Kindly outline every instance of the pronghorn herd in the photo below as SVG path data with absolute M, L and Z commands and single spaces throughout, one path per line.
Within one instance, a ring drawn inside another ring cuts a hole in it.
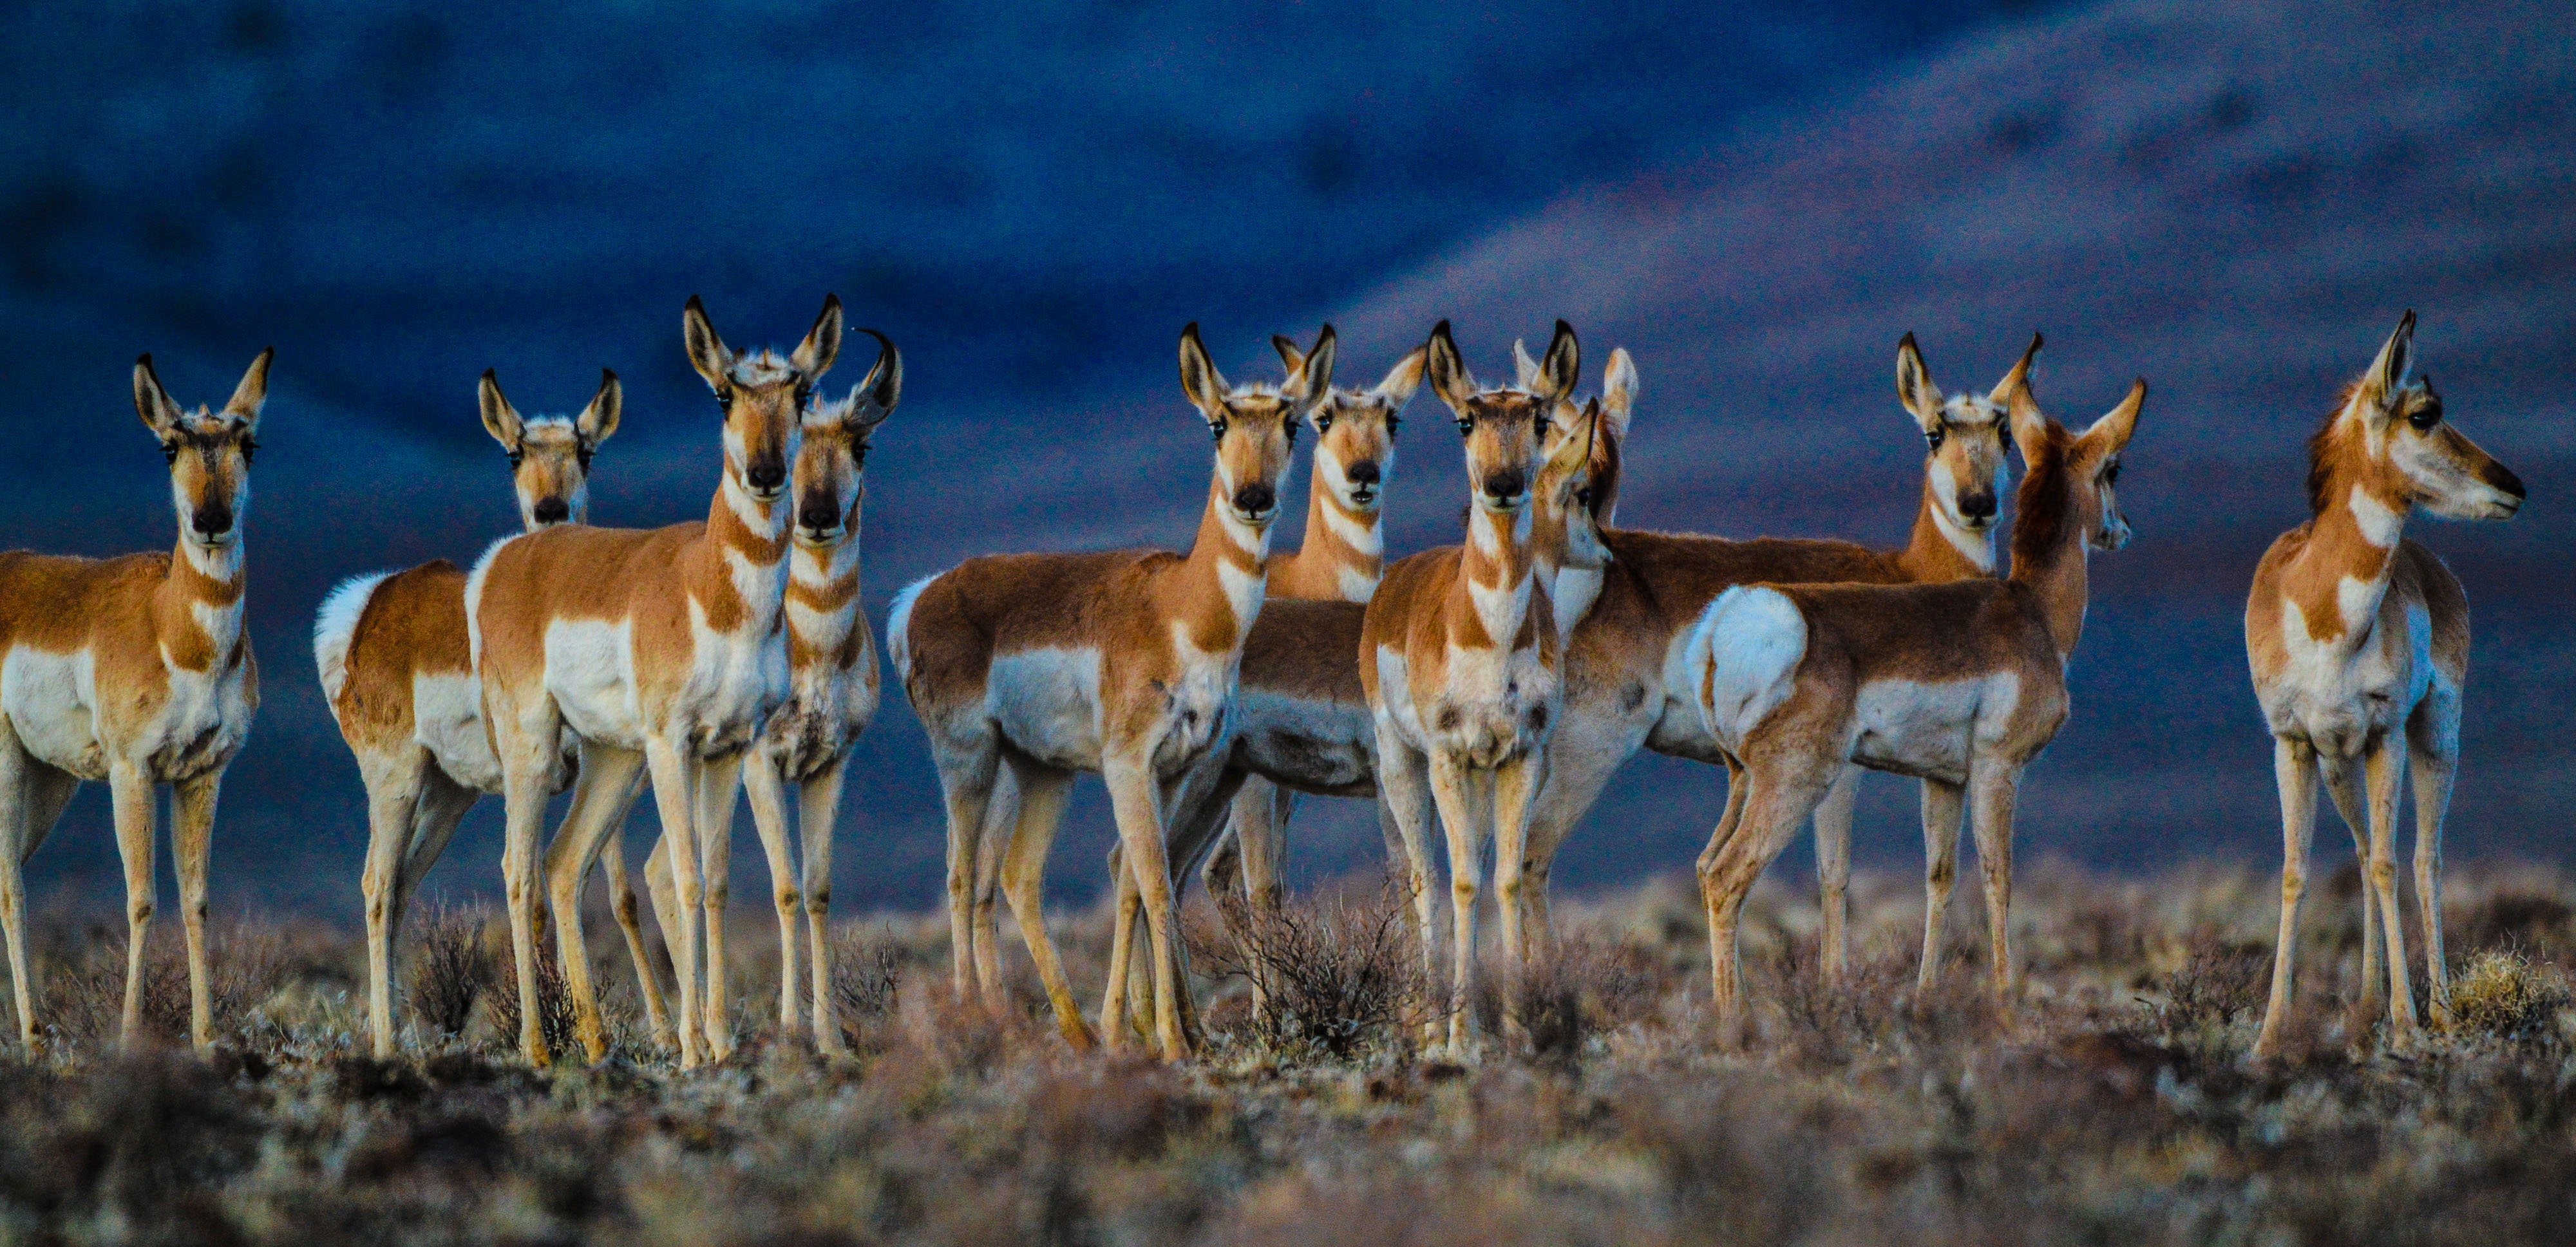
M 1504 975 L 1548 955 L 1550 863 L 1621 764 L 1641 747 L 1726 768 L 1728 804 L 1697 870 L 1710 936 L 1713 1023 L 1730 1043 L 1748 1030 L 1736 927 L 1754 881 L 1805 824 L 1816 828 L 1826 981 L 1844 976 L 1851 797 L 1863 767 L 1921 781 L 1927 910 L 1919 984 L 1934 983 L 1962 819 L 1975 831 L 1987 908 L 1992 991 L 2018 991 L 2010 912 L 2014 809 L 2022 773 L 2067 719 L 2066 673 L 2086 618 L 2088 557 L 2129 540 L 2115 486 L 2147 392 L 2143 381 L 2080 434 L 2042 411 L 2029 377 L 2039 338 L 1988 393 L 1939 390 L 1909 333 L 1897 348 L 1897 397 L 1926 445 L 1920 507 L 1905 546 L 1887 552 L 1829 540 L 1733 540 L 1614 527 L 1639 372 L 1614 350 L 1595 396 L 1578 398 L 1581 349 L 1563 321 L 1536 358 L 1516 345 L 1510 384 L 1479 382 L 1443 322 L 1370 389 L 1336 387 L 1337 338 L 1276 339 L 1281 381 L 1229 382 L 1190 325 L 1179 341 L 1181 388 L 1214 437 L 1213 477 L 1191 549 L 979 556 L 902 589 L 887 618 L 886 652 L 927 734 L 946 806 L 953 989 L 1005 1008 L 995 893 L 1008 902 L 1066 1038 L 1116 1048 L 1136 1030 L 1172 1059 L 1199 1043 L 1176 899 L 1193 872 L 1267 910 L 1296 793 L 1375 799 L 1393 866 L 1410 891 L 1426 973 L 1448 966 L 1449 1010 L 1428 1041 L 1467 1049 L 1485 843 L 1491 840 Z M 549 929 L 588 1060 L 606 1053 L 578 899 L 601 856 L 651 1027 L 689 1069 L 732 1052 L 725 927 L 735 794 L 748 795 L 779 919 L 781 1030 L 837 1051 L 828 930 L 832 833 L 851 751 L 881 696 L 875 641 L 861 610 L 859 523 L 868 440 L 900 401 L 902 358 L 880 333 L 872 369 L 843 399 L 820 392 L 845 336 L 836 297 L 791 353 L 731 349 L 693 297 L 684 312 L 686 354 L 721 409 L 721 458 L 706 519 L 649 530 L 588 526 L 587 477 L 623 406 L 613 372 L 576 417 L 523 417 L 485 372 L 480 416 L 510 458 L 523 526 L 464 570 L 444 561 L 346 581 L 321 604 L 313 644 L 325 695 L 364 779 L 370 837 L 363 870 L 372 1046 L 394 1053 L 393 953 L 411 896 L 479 795 L 505 802 L 504 883 L 525 1056 L 548 1062 L 536 985 Z M 2256 693 L 2275 741 L 2285 846 L 2280 937 L 2257 1057 L 2274 1050 L 2287 1009 L 2317 782 L 2350 825 L 2365 866 L 2364 974 L 2399 1046 L 2416 1034 L 2393 845 L 2402 760 L 2415 783 L 2415 875 L 2433 1015 L 2446 1014 L 2439 836 L 2456 762 L 2469 635 L 2459 582 L 2401 530 L 2409 513 L 2509 519 L 2524 487 L 2451 425 L 2414 363 L 2411 311 L 2309 443 L 2311 520 L 2279 538 L 2257 568 L 2245 628 Z M 258 706 L 257 667 L 245 629 L 243 515 L 271 354 L 262 352 L 221 410 L 182 410 L 140 359 L 134 402 L 169 460 L 177 550 L 103 560 L 0 554 L 0 900 L 20 1042 L 36 1045 L 21 870 L 82 779 L 108 781 L 129 899 L 125 1034 L 137 1026 L 143 941 L 154 912 L 155 785 L 169 784 L 197 1047 L 212 1042 L 204 930 L 215 794 Z M 1084 1015 L 1042 922 L 1043 873 L 1077 773 L 1101 773 L 1116 817 L 1114 943 L 1097 1023 Z M 1403 410 L 1425 382 L 1463 435 L 1468 501 L 1461 543 L 1387 561 L 1380 522 Z M 677 983 L 667 997 L 637 911 L 620 833 L 648 781 L 662 828 L 644 874 Z M 1270 549 L 1296 440 L 1317 433 L 1303 549 Z M 2022 458 L 2008 566 L 1994 548 L 2009 450 Z M 1429 845 L 1435 817 L 1447 848 L 1449 928 L 1443 941 Z M 540 854 L 546 801 L 569 786 L 572 803 Z

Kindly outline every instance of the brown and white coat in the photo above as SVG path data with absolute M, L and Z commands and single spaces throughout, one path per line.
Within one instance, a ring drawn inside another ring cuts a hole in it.
M 2014 802 L 2021 770 L 2053 739 L 2067 712 L 2065 673 L 2082 628 L 2087 599 L 2087 550 L 2120 548 L 2130 533 L 2113 493 L 2120 460 L 2146 393 L 2142 380 L 2116 408 L 2078 438 L 2042 414 L 2023 385 L 2011 396 L 2011 428 L 2028 468 L 2018 496 L 2009 578 L 1931 585 L 1771 584 L 1730 587 L 1711 603 L 1689 641 L 1687 683 L 1731 771 L 1727 812 L 1698 866 L 1713 958 L 1713 1010 L 1723 1037 L 1740 1038 L 1745 1020 L 1735 935 L 1741 908 L 1756 879 L 1852 762 L 1925 780 L 1927 828 L 1957 828 L 1962 801 L 1971 807 L 1987 897 L 1993 987 L 2007 996 L 2017 984 L 2008 917 Z
M 1466 1042 L 1482 843 L 1489 834 L 1496 841 L 1503 941 L 1508 959 L 1519 955 L 1519 880 L 1527 815 L 1545 779 L 1545 749 L 1558 707 L 1561 650 L 1554 616 L 1534 558 L 1532 495 L 1540 483 L 1545 426 L 1577 381 L 1580 353 L 1572 329 L 1560 321 L 1540 366 L 1538 388 L 1482 388 L 1467 372 L 1445 320 L 1435 328 L 1426 349 L 1426 379 L 1457 417 L 1465 442 L 1471 501 L 1466 543 L 1418 553 L 1391 566 L 1366 610 L 1360 664 L 1378 741 L 1380 793 L 1402 839 L 1427 963 L 1435 943 L 1427 842 L 1430 808 L 1436 804 L 1450 851 L 1453 994 L 1447 1041 L 1455 1049 Z M 1589 443 L 1573 443 L 1559 455 L 1576 474 L 1589 465 Z M 1557 472 L 1567 489 L 1581 486 Z
M 640 768 L 649 774 L 675 877 L 679 916 L 675 951 L 681 1067 L 698 1065 L 700 1026 L 716 1060 L 730 1047 L 721 980 L 709 980 L 700 1010 L 699 829 L 720 836 L 729 820 L 743 757 L 789 686 L 782 604 L 788 572 L 788 466 L 795 453 L 799 413 L 839 351 L 843 313 L 832 297 L 792 356 L 728 350 L 693 297 L 683 316 L 688 355 L 724 411 L 722 474 L 707 520 L 648 530 L 560 526 L 507 539 L 485 554 L 468 579 L 467 608 L 488 723 L 503 767 L 508 819 L 504 869 L 523 1011 L 522 1048 L 533 1062 L 549 1059 L 538 1024 L 535 976 L 536 837 L 546 795 L 559 782 L 564 734 L 580 739 L 582 767 L 602 792 L 623 791 Z M 577 1029 L 594 1060 L 606 1044 L 591 994 L 577 906 L 554 913 L 563 969 L 577 1004 Z M 582 814 L 567 814 L 567 838 Z M 574 878 L 588 854 L 574 853 Z
M 1223 735 L 1244 639 L 1260 613 L 1271 527 L 1296 425 L 1329 385 L 1334 349 L 1329 326 L 1301 369 L 1280 386 L 1228 384 L 1209 359 L 1193 324 L 1181 337 L 1182 387 L 1216 436 L 1215 469 L 1195 542 L 1187 556 L 1158 551 L 1011 555 L 976 558 L 904 589 L 889 615 L 889 651 L 930 740 L 947 805 L 953 974 L 962 996 L 972 975 L 990 1000 L 1000 991 L 991 899 L 978 876 L 995 877 L 1007 897 L 1068 1040 L 1093 1043 L 1044 928 L 1040 905 L 1044 864 L 1074 774 L 1099 770 L 1110 789 L 1122 852 L 1141 889 L 1156 993 L 1155 1030 L 1167 1057 L 1187 1054 L 1177 996 L 1173 891 L 1164 849 L 1165 820 L 1179 784 Z M 1002 838 L 997 872 L 979 871 L 997 774 L 1006 762 L 1018 791 L 1016 818 Z
M 2446 421 L 2443 404 L 2426 380 L 2412 380 L 2414 313 L 2409 311 L 2309 444 L 2308 496 L 2314 518 L 2277 538 L 2258 565 L 2244 621 L 2254 688 L 2272 735 L 2284 831 L 2282 906 L 2271 997 L 2254 1055 L 2274 1054 L 2291 1002 L 2297 931 L 2320 777 L 2350 829 L 2365 870 L 2362 1019 L 2380 1008 L 2382 960 L 2393 1039 L 2402 1048 L 2417 1032 L 2395 882 L 2394 825 L 2404 762 L 2415 786 L 2415 870 L 2433 1016 L 2447 1019 L 2447 983 L 2441 934 L 2441 825 L 2455 769 L 2470 636 L 2467 603 L 2459 582 L 2430 550 L 2401 536 L 2407 515 L 2418 508 L 2456 519 L 2510 519 L 2525 499 L 2523 482 Z
M 403 571 L 376 573 L 346 580 L 325 598 L 313 628 L 316 665 L 332 715 L 357 762 L 368 796 L 369 846 L 361 883 L 367 928 L 368 1002 L 373 1050 L 380 1059 L 394 1055 L 393 952 L 413 892 L 479 796 L 502 791 L 502 769 L 482 720 L 482 692 L 473 671 L 463 569 L 442 558 Z M 482 423 L 507 452 L 524 531 L 585 519 L 592 456 L 619 424 L 623 393 L 614 373 L 605 370 L 598 391 L 578 416 L 521 417 L 488 369 L 477 386 Z M 630 886 L 622 869 L 612 876 L 615 906 L 637 965 L 647 965 Z M 656 1030 L 663 1025 L 661 998 L 655 989 L 646 996 Z
M 220 778 L 250 730 L 259 700 L 257 665 L 246 632 L 242 525 L 249 499 L 248 474 L 273 351 L 262 351 L 221 411 L 183 411 L 166 393 L 147 354 L 133 368 L 133 401 L 164 450 L 179 531 L 176 550 L 96 560 L 15 551 L 0 555 L 0 902 L 20 1040 L 32 1051 L 36 1034 L 29 976 L 23 864 L 49 833 L 82 780 L 105 780 L 111 789 L 116 840 L 127 883 L 128 967 L 119 1034 L 131 1043 L 139 1020 L 142 961 L 156 902 L 154 788 L 163 783 L 173 788 L 173 848 L 187 942 L 192 1043 L 202 1052 L 213 1040 L 205 936 L 208 854 Z

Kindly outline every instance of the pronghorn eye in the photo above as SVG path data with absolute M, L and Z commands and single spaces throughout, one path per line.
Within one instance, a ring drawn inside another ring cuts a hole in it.
M 2120 474 L 2120 465 L 2115 462 L 2108 467 L 2104 477 L 2104 484 L 2109 485 L 2116 485 Z
M 1593 491 L 1590 486 L 1586 485 L 1576 490 L 1574 496 L 1578 506 L 1587 509 L 1592 505 Z
M 579 467 L 586 472 L 590 466 L 595 452 L 594 448 L 586 445 L 576 447 L 576 458 Z
M 1462 435 L 1471 435 L 1474 428 L 1474 418 L 1469 415 L 1463 415 L 1457 418 L 1457 424 Z
M 1227 430 L 1227 423 L 1221 419 L 1208 422 L 1213 440 L 1218 442 L 1222 441 Z
M 1940 426 L 1927 431 L 1926 436 L 1928 447 L 1933 450 L 1938 450 L 1942 445 L 1946 437 L 1946 426 Z
M 2419 432 L 2428 432 L 2440 422 L 2443 414 L 2440 407 L 2426 407 L 2411 414 L 2408 419 L 2411 426 Z
M 1391 439 L 1401 424 L 1401 420 L 1397 415 L 1390 414 L 1386 419 L 1386 427 Z
M 166 463 L 174 466 L 179 454 L 179 448 L 175 443 L 163 442 L 161 447 Z
M 1300 422 L 1292 419 L 1284 423 L 1284 427 L 1287 441 L 1291 447 L 1295 446 L 1300 430 Z
M 800 409 L 807 405 L 813 395 L 813 387 L 809 384 L 798 386 L 794 393 L 794 405 Z
M 514 446 L 507 451 L 507 460 L 514 470 L 521 466 L 524 460 L 525 454 L 523 447 Z
M 729 388 L 720 388 L 715 391 L 715 398 L 721 408 L 729 409 L 733 401 L 733 391 Z
M 246 464 L 252 461 L 258 448 L 257 442 L 253 438 L 246 437 L 241 440 L 241 452 Z

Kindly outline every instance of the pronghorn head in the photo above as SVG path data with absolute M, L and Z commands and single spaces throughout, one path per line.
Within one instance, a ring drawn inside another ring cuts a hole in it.
M 2026 386 L 2031 362 L 2043 339 L 2036 333 L 2020 359 L 1988 395 L 1980 397 L 1965 391 L 1944 395 L 1932 381 L 1912 333 L 1900 341 L 1897 365 L 1897 387 L 1901 402 L 1927 440 L 1926 481 L 1938 521 L 1955 532 L 1974 535 L 1988 532 L 1998 520 L 2000 490 L 2006 471 L 2006 448 L 2010 440 L 2008 413 L 2014 392 Z
M 1425 375 L 1435 392 L 1452 411 L 1466 440 L 1466 458 L 1474 504 L 1494 514 L 1516 512 L 1526 505 L 1551 417 L 1572 391 L 1579 369 L 1579 348 L 1572 328 L 1560 319 L 1531 387 L 1480 388 L 1464 364 L 1446 319 L 1436 326 L 1426 347 Z
M 1179 372 L 1185 394 L 1206 420 L 1216 443 L 1216 488 L 1233 518 L 1262 531 L 1278 515 L 1279 483 L 1286 470 L 1299 423 L 1330 388 L 1337 338 L 1331 325 L 1324 326 L 1312 350 L 1304 354 L 1279 387 L 1260 383 L 1230 384 L 1214 366 L 1193 322 L 1183 330 L 1179 347 Z
M 598 391 L 578 416 L 523 417 L 502 394 L 494 370 L 486 369 L 478 388 L 483 427 L 507 451 L 523 523 L 529 531 L 565 522 L 586 523 L 587 476 L 594 452 L 617 428 L 622 407 L 622 389 L 615 372 L 605 369 Z
M 2413 505 L 2455 519 L 2509 519 L 2519 510 L 2527 493 L 2520 479 L 2445 420 L 2444 404 L 2427 379 L 2412 379 L 2415 314 L 2408 310 L 2365 374 L 2348 388 L 2342 405 L 2310 442 L 2309 496 L 2313 511 L 2325 511 L 2339 488 L 2362 492 L 2380 508 L 2400 512 Z
M 273 348 L 267 348 L 252 362 L 223 409 L 211 412 L 204 406 L 185 412 L 170 397 L 156 375 L 149 353 L 139 357 L 132 374 L 137 412 L 160 441 L 170 472 L 173 502 L 179 518 L 183 540 L 196 549 L 215 550 L 234 544 L 249 500 L 248 469 L 256 447 L 256 430 L 265 399 Z
M 861 329 L 880 343 L 879 359 L 863 381 L 841 400 L 815 399 L 802 416 L 802 440 L 795 460 L 792 483 L 795 500 L 794 537 L 808 546 L 829 546 L 846 539 L 864 492 L 863 471 L 872 430 L 889 416 L 899 400 L 903 369 L 899 352 L 883 334 L 871 329 Z
M 2045 564 L 2066 537 L 2064 525 L 2071 521 L 2083 524 L 2083 542 L 2092 549 L 2112 551 L 2122 548 L 2133 534 L 2115 495 L 2123 451 L 2133 435 L 2148 390 L 2144 379 L 2136 379 L 2126 397 L 2082 434 L 2075 436 L 2041 411 L 2027 383 L 2017 386 L 2009 399 L 2009 429 L 2026 465 L 2026 477 L 2017 496 L 2013 544 L 2014 567 Z
M 786 358 L 769 349 L 736 354 L 721 341 L 698 297 L 692 295 L 684 311 L 685 342 L 692 365 L 712 389 L 723 411 L 726 473 L 763 505 L 777 500 L 787 489 L 788 467 L 801 413 L 816 384 L 837 358 L 843 330 L 843 314 L 837 295 L 827 295 L 823 308 L 802 343 Z
M 1395 439 L 1401 412 L 1421 382 L 1425 350 L 1418 348 L 1399 361 L 1376 387 L 1364 391 L 1330 386 L 1315 402 L 1308 417 L 1319 435 L 1313 471 L 1335 499 L 1348 510 L 1364 515 L 1377 513 L 1395 462 Z M 1306 368 L 1307 357 L 1290 338 L 1275 335 L 1273 343 L 1292 377 Z
M 1615 464 L 1615 456 L 1605 457 L 1605 445 L 1613 439 L 1616 421 L 1606 394 L 1578 403 L 1562 402 L 1552 423 L 1534 489 L 1536 514 L 1532 537 L 1536 556 L 1542 564 L 1558 568 L 1602 568 L 1610 562 L 1610 552 L 1601 538 L 1597 504 L 1607 465 Z M 1614 361 L 1626 358 L 1623 350 L 1614 356 Z
M 1583 513 L 1579 518 L 1597 529 L 1614 523 L 1624 441 L 1629 427 L 1637 385 L 1637 374 L 1633 358 L 1624 347 L 1614 349 L 1604 374 L 1604 390 L 1598 399 L 1597 431 L 1578 422 L 1585 409 L 1569 398 L 1560 402 L 1542 447 L 1542 456 L 1553 457 L 1568 438 L 1586 440 L 1592 447 L 1585 478 L 1573 500 Z M 1516 369 L 1523 388 L 1536 383 L 1538 363 L 1516 339 L 1514 346 Z

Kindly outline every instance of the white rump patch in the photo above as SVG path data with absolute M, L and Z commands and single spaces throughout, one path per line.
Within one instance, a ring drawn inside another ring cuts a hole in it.
M 908 628 L 910 615 L 921 592 L 944 572 L 920 578 L 903 588 L 894 598 L 890 608 L 887 625 L 887 651 L 899 677 L 908 681 L 910 666 Z
M 336 696 L 345 685 L 347 656 L 356 627 L 373 592 L 393 572 L 377 572 L 346 579 L 329 592 L 318 610 L 313 631 L 314 653 L 320 681 L 336 718 Z
M 1738 586 L 1725 590 L 1702 615 L 1694 652 L 1705 655 L 1705 666 L 1693 673 L 1708 731 L 1730 747 L 1736 746 L 1791 695 L 1807 641 L 1807 626 L 1795 603 L 1775 589 Z
M 464 595 L 464 601 L 469 642 L 469 655 L 474 670 L 479 674 L 482 647 L 479 620 L 479 605 L 490 563 L 502 548 L 526 534 L 522 533 L 503 536 L 494 540 L 474 562 L 469 573 Z

